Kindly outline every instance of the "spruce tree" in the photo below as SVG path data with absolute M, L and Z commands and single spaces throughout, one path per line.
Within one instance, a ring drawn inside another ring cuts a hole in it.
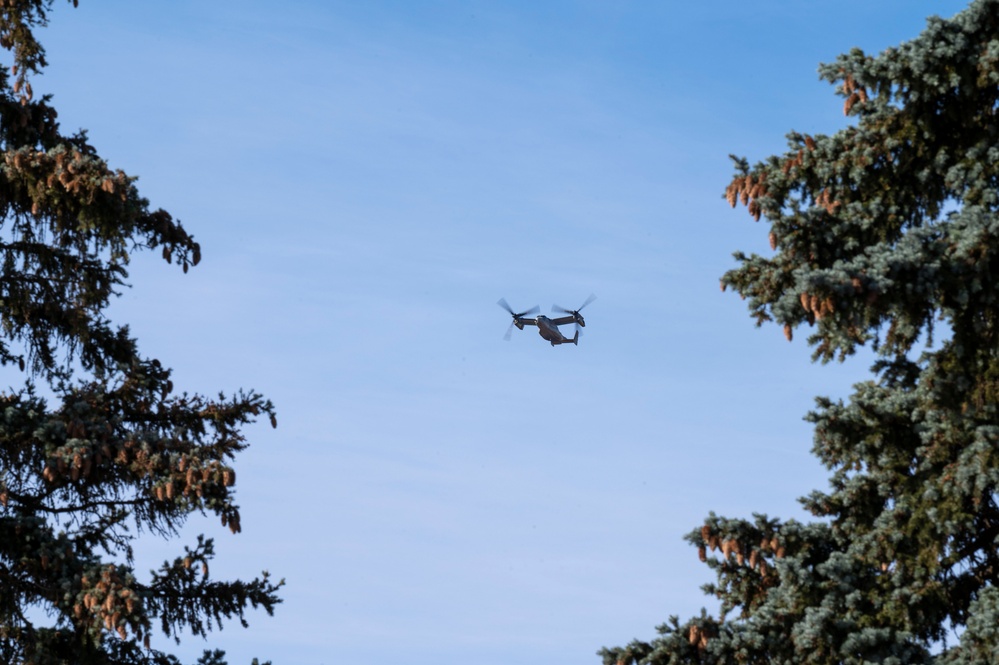
M 728 202 L 767 224 L 771 255 L 736 255 L 738 265 L 721 279 L 746 299 L 758 325 L 775 323 L 787 337 L 804 330 L 818 360 L 842 359 L 864 345 L 877 353 L 871 374 L 845 402 L 821 398 L 808 418 L 814 425 L 814 452 L 831 472 L 830 487 L 800 499 L 815 521 L 710 517 L 686 538 L 718 578 L 704 590 L 720 601 L 719 612 L 664 623 L 655 639 L 601 651 L 605 664 L 749 663 L 753 664 L 996 663 L 999 657 L 999 281 L 999 0 L 977 0 L 950 21 L 932 17 L 919 37 L 873 56 L 855 49 L 820 67 L 820 77 L 835 85 L 850 125 L 833 135 L 789 133 L 787 150 L 752 165 L 736 157 L 734 178 L 726 191 Z
M 275 424 L 272 404 L 254 391 L 210 398 L 173 390 L 171 371 L 155 359 L 144 357 L 126 327 L 115 325 L 105 313 L 111 299 L 125 284 L 130 254 L 147 249 L 161 251 L 164 259 L 186 271 L 200 261 L 200 247 L 182 225 L 163 210 L 152 210 L 127 173 L 112 169 L 82 133 L 62 134 L 50 97 L 35 98 L 30 81 L 47 63 L 35 33 L 45 22 L 53 0 L 11 0 L 0 3 L 0 46 L 13 56 L 9 68 L 0 69 L 0 359 L 11 386 L 0 393 L 0 663 L 65 664 L 177 663 L 157 647 L 182 631 L 201 637 L 232 619 L 245 624 L 244 613 L 251 605 L 273 612 L 279 586 L 266 573 L 250 581 L 221 581 L 210 577 L 208 566 L 214 555 L 213 541 L 200 537 L 150 574 L 136 568 L 132 544 L 139 533 L 171 538 L 193 513 L 213 514 L 234 532 L 240 531 L 240 511 L 234 500 L 233 457 L 247 446 L 241 428 L 262 415 Z M 221 651 L 206 652 L 203 662 L 223 663 Z

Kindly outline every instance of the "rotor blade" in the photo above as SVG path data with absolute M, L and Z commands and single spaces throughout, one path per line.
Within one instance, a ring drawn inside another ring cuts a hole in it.
M 513 320 L 511 322 L 503 337 L 504 341 L 510 341 L 514 324 Z
M 554 311 L 569 314 L 577 314 L 584 308 L 595 300 L 596 296 L 592 294 L 575 310 L 570 310 L 557 305 L 552 305 L 552 311 Z
M 533 314 L 534 314 L 540 311 L 540 306 L 535 306 L 530 309 L 525 311 L 518 314 L 514 314 L 514 318 L 519 318 Z
M 540 310 L 539 306 L 535 306 L 525 311 L 516 314 L 503 297 L 496 303 L 501 307 L 507 311 L 511 316 L 517 319 L 536 313 Z

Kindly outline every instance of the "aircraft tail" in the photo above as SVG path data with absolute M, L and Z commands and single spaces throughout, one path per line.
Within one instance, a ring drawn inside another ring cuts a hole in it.
M 572 341 L 573 344 L 578 346 L 579 332 L 579 330 L 577 329 L 573 338 Z

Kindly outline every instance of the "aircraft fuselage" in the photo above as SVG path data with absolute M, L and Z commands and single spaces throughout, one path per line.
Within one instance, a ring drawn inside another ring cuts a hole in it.
M 540 336 L 554 345 L 566 343 L 575 343 L 578 338 L 568 338 L 563 335 L 556 324 L 546 316 L 540 315 L 535 318 L 535 325 L 538 327 Z

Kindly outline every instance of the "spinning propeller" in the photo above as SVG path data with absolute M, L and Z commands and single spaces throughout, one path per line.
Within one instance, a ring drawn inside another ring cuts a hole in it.
M 504 340 L 509 341 L 511 336 L 514 325 L 517 325 L 521 318 L 533 314 L 537 313 L 540 309 L 537 305 L 528 310 L 519 313 L 515 313 L 504 298 L 502 298 L 496 303 L 508 312 L 513 318 L 513 319 L 504 336 Z M 522 325 L 518 326 L 522 329 Z
M 572 315 L 575 323 L 577 331 L 581 327 L 585 327 L 585 322 L 583 318 L 580 314 L 580 311 L 596 299 L 596 295 L 592 294 L 575 310 L 569 310 L 553 304 L 552 311 L 554 312 L 558 312 Z

